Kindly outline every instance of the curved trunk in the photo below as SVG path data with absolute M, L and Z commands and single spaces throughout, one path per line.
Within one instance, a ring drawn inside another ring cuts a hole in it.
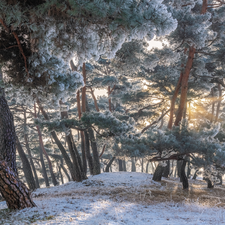
M 106 167 L 105 172 L 109 172 L 109 169 L 116 157 L 112 157 L 112 158 L 109 162 Z
M 25 184 L 20 181 L 17 175 L 16 162 L 16 140 L 15 129 L 12 115 L 10 111 L 6 100 L 3 94 L 0 98 L 0 157 L 1 161 L 0 162 L 0 191 L 6 202 L 9 209 L 22 209 L 27 207 L 31 207 L 35 206 L 34 202 L 30 199 L 30 194 Z M 1 81 L 1 76 L 0 79 Z
M 24 174 L 29 188 L 31 190 L 35 190 L 36 187 L 35 182 L 31 168 L 31 167 L 27 158 L 26 154 L 25 154 L 21 145 L 17 136 L 16 137 L 16 142 L 17 150 L 21 159 L 23 167 Z
M 194 174 L 192 178 L 193 179 L 195 180 L 197 177 L 197 172 L 200 170 L 197 169 Z
M 28 207 L 32 207 L 36 206 L 34 202 L 31 200 L 30 193 L 25 185 L 19 179 L 16 173 L 13 169 L 9 167 L 5 161 L 0 161 L 0 190 L 2 195 L 6 201 L 7 205 L 9 209 L 23 209 Z

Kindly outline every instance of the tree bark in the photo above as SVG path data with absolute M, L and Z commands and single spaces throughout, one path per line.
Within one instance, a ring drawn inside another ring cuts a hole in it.
M 132 164 L 131 168 L 131 172 L 136 172 L 136 168 L 135 161 L 137 161 L 133 158 L 131 158 L 131 162 Z
M 16 165 L 16 137 L 14 124 L 13 117 L 10 111 L 6 100 L 4 96 L 4 91 L 1 91 L 0 100 L 0 161 L 0 191 L 6 202 L 9 209 L 22 209 L 28 207 L 32 207 L 36 206 L 32 200 L 29 192 L 25 184 L 20 181 L 18 177 Z M 3 78 L 1 74 L 0 80 Z
M 40 147 L 39 146 L 40 159 L 42 168 L 42 172 L 44 179 L 46 187 L 47 187 L 51 186 L 49 184 L 49 180 L 47 174 L 46 168 L 43 156 L 42 148 Z
M 111 166 L 116 157 L 112 157 L 110 161 L 109 162 L 106 167 L 105 172 L 109 172 L 109 169 Z
M 5 161 L 0 161 L 0 191 L 6 202 L 9 209 L 23 209 L 29 207 L 34 207 L 36 206 L 34 202 L 32 200 L 30 196 L 30 193 L 25 185 L 19 179 L 16 172 L 10 167 L 8 165 Z
M 28 135 L 26 134 L 24 135 L 25 145 L 28 153 L 30 164 L 32 168 L 35 179 L 35 184 L 36 188 L 40 188 L 39 181 L 37 174 L 36 169 L 34 165 L 33 159 L 32 158 L 31 151 L 29 146 Z
M 99 156 L 98 150 L 97 147 L 96 138 L 95 140 L 94 132 L 92 128 L 88 128 L 88 131 L 90 139 L 92 149 L 93 157 L 93 174 L 96 175 L 101 173 L 100 165 Z
M 203 178 L 207 183 L 207 188 L 214 188 L 214 186 L 210 179 L 208 178 Z
M 210 121 L 213 122 L 214 120 L 214 115 L 215 107 L 214 94 L 214 86 L 211 90 L 212 100 L 212 112 Z
M 183 189 L 188 189 L 189 185 L 188 183 L 188 179 L 185 173 L 186 161 L 187 160 L 182 160 L 181 170 L 180 177 L 182 181 L 183 187 Z
M 159 166 L 157 166 L 153 176 L 153 180 L 156 181 L 161 181 L 162 176 L 164 169 L 164 167 L 159 164 L 157 165 Z
M 63 176 L 61 170 L 61 166 L 58 167 L 61 180 L 62 184 L 64 184 L 64 181 Z
M 197 169 L 194 174 L 192 178 L 193 179 L 195 180 L 197 177 L 197 172 L 200 170 Z
M 91 94 L 94 101 L 94 104 L 97 112 L 98 111 L 99 112 L 100 111 L 98 106 L 96 96 L 95 98 L 94 91 L 93 92 L 92 87 L 90 87 Z
M 173 95 L 171 102 L 170 113 L 168 125 L 168 129 L 172 129 L 173 120 L 175 105 L 176 100 L 180 89 L 182 78 L 183 73 L 181 71 L 180 76 L 178 82 Z
M 168 159 L 166 163 L 168 164 L 166 165 L 168 166 L 164 167 L 163 174 L 162 176 L 168 178 L 170 173 L 170 162 Z
M 219 121 L 218 120 L 220 108 L 222 99 L 222 93 L 221 86 L 222 85 L 218 84 L 218 88 L 219 94 L 217 106 L 216 115 L 215 122 Z
M 25 154 L 21 145 L 17 136 L 16 137 L 16 144 L 17 150 L 21 159 L 23 167 L 24 174 L 29 188 L 31 190 L 35 190 L 36 187 L 35 182 L 31 168 L 31 167 L 27 158 L 26 154 Z
M 52 180 L 54 186 L 57 186 L 58 185 L 58 181 L 57 181 L 53 171 L 51 160 L 50 160 L 48 155 L 44 147 L 43 143 L 42 136 L 39 126 L 35 126 L 37 127 L 39 140 L 40 147 L 45 156 L 47 160 L 51 176 Z
M 184 73 L 182 77 L 181 86 L 181 95 L 180 100 L 179 107 L 176 119 L 174 125 L 177 126 L 178 126 L 182 118 L 186 102 L 187 97 L 188 85 L 188 81 L 193 62 L 195 52 L 195 48 L 192 46 L 193 47 L 189 47 L 189 53 L 188 58 L 185 69 Z
M 118 159 L 119 169 L 119 171 L 123 171 L 123 167 L 122 160 L 120 159 Z
M 112 107 L 111 98 L 109 97 L 111 93 L 110 86 L 108 86 L 108 97 L 109 107 L 109 111 L 113 112 L 112 111 Z
M 55 131 L 53 131 L 52 130 L 51 135 L 58 147 L 62 154 L 63 158 L 64 158 L 69 170 L 73 181 L 76 181 L 76 173 L 74 169 L 73 163 L 71 162 L 70 158 L 62 144 L 60 140 L 59 140 Z M 37 101 L 39 107 L 41 112 L 42 112 L 43 117 L 44 115 L 45 120 L 49 120 L 49 117 L 40 103 L 40 102 Z
M 84 131 L 85 139 L 85 143 L 86 155 L 88 163 L 90 174 L 93 175 L 93 170 L 94 168 L 93 163 L 93 159 L 91 154 L 90 151 L 89 136 L 87 131 Z
M 126 168 L 126 161 L 124 160 L 122 160 L 123 171 L 127 172 L 125 171 L 127 171 Z

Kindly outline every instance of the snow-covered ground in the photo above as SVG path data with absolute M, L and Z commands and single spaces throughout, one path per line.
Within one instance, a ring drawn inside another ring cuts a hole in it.
M 151 175 L 142 173 L 116 172 L 114 173 L 105 173 L 91 177 L 81 183 L 74 182 L 70 182 L 60 186 L 48 188 L 39 189 L 32 193 L 34 201 L 38 207 L 26 209 L 19 211 L 8 212 L 5 201 L 0 203 L 0 224 L 14 224 L 18 225 L 23 224 L 70 224 L 101 225 L 105 224 L 110 225 L 121 225 L 125 224 L 132 225 L 145 225 L 149 224 L 154 225 L 179 225 L 186 224 L 190 225 L 211 224 L 216 225 L 225 224 L 225 208 L 220 204 L 214 204 L 214 206 L 204 205 L 200 204 L 197 197 L 194 201 L 187 192 L 184 196 L 180 196 L 181 200 L 177 202 L 178 196 L 175 199 L 174 189 L 170 184 L 175 184 L 176 189 L 180 188 L 176 179 L 165 180 L 161 182 L 154 182 Z M 204 192 L 206 188 L 198 184 L 195 188 Z M 190 189 L 194 188 L 191 184 Z M 209 193 L 213 193 L 210 189 Z

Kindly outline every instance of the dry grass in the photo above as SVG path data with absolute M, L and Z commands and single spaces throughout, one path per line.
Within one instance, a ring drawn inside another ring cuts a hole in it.
M 64 192 L 59 194 L 55 193 L 52 194 L 51 197 L 69 196 L 73 198 L 80 198 L 86 196 L 100 196 L 104 198 L 104 196 L 112 200 L 117 201 L 126 201 L 144 204 L 151 204 L 163 202 L 170 202 L 172 201 L 178 203 L 197 203 L 201 205 L 225 207 L 225 186 L 216 186 L 212 189 L 207 188 L 206 182 L 202 181 L 189 181 L 189 190 L 183 190 L 181 183 L 174 179 L 167 179 L 157 183 L 159 184 L 149 182 L 149 185 L 132 186 L 124 185 L 120 184 L 120 186 L 105 186 L 103 181 L 98 185 L 94 184 L 94 186 L 90 184 L 86 186 L 81 189 L 79 188 L 69 192 Z M 34 197 L 45 197 L 46 196 L 40 195 Z

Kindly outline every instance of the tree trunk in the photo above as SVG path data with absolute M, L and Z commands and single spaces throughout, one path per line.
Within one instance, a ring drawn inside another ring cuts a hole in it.
M 35 184 L 36 188 L 40 188 L 39 181 L 37 174 L 36 169 L 34 165 L 34 164 L 31 153 L 30 146 L 29 148 L 28 135 L 26 134 L 24 135 L 25 145 L 28 153 L 30 164 L 32 168 L 35 179 Z
M 83 167 L 82 169 L 85 176 L 86 176 L 87 172 L 87 160 L 86 153 L 85 144 L 85 140 L 84 131 L 81 131 L 81 147 L 82 157 Z
M 118 159 L 119 167 L 119 171 L 123 171 L 123 163 L 121 159 Z
M 109 97 L 111 93 L 110 86 L 108 86 L 108 97 L 109 107 L 109 111 L 113 112 L 112 111 L 112 109 L 111 98 Z
M 132 156 L 131 161 L 132 165 L 131 168 L 131 172 L 136 172 L 136 168 L 135 161 L 136 161 Z
M 222 99 L 222 93 L 221 86 L 222 85 L 218 84 L 218 88 L 219 94 L 217 106 L 216 115 L 215 122 L 219 121 L 218 120 L 220 108 Z
M 73 181 L 76 181 L 76 170 L 75 172 L 73 164 L 70 159 L 70 158 L 62 144 L 60 140 L 59 140 L 55 131 L 53 131 L 52 130 L 51 135 L 58 147 L 62 154 L 63 158 L 64 158 L 69 170 Z M 37 101 L 39 108 L 43 116 L 44 116 L 45 120 L 49 120 L 49 118 L 47 114 L 42 106 L 39 101 Z
M 149 162 L 148 160 L 146 167 L 146 173 L 148 173 L 149 166 Z
M 63 176 L 61 170 L 61 166 L 58 167 L 61 180 L 62 184 L 64 184 L 64 181 Z
M 166 163 L 168 164 L 166 165 L 168 166 L 164 167 L 163 174 L 162 176 L 168 178 L 170 173 L 170 162 L 168 159 Z
M 182 181 L 183 187 L 183 189 L 188 189 L 189 185 L 188 183 L 188 179 L 185 173 L 186 161 L 187 160 L 181 160 L 183 161 L 181 167 L 180 177 Z
M 164 167 L 159 164 L 157 165 L 159 166 L 157 166 L 153 176 L 153 180 L 156 181 L 161 181 L 162 176 L 164 169 Z
M 92 150 L 93 156 L 93 174 L 96 175 L 101 173 L 100 166 L 99 155 L 97 147 L 97 144 L 95 138 L 94 133 L 92 128 L 88 128 L 88 131 L 91 143 Z
M 62 162 L 60 166 L 67 177 L 68 181 L 71 181 L 70 177 L 66 169 L 63 165 Z
M 191 171 L 190 166 L 190 160 L 189 162 L 190 158 L 189 157 L 188 163 L 187 174 L 187 178 L 190 178 Z
M 55 186 L 59 185 L 58 184 L 58 182 L 55 177 L 52 166 L 51 160 L 50 160 L 48 155 L 44 147 L 43 143 L 42 136 L 39 126 L 35 126 L 37 127 L 39 140 L 40 147 L 45 156 L 47 160 L 51 176 L 54 187 Z
M 125 171 L 127 171 L 126 168 L 126 161 L 124 160 L 122 160 L 123 171 L 127 172 Z
M 46 187 L 47 187 L 51 186 L 49 184 L 49 180 L 47 174 L 45 163 L 43 158 L 43 154 L 42 149 L 43 148 L 39 147 L 40 159 L 42 167 L 42 172 L 44 179 Z
M 177 175 L 180 179 L 180 182 L 182 182 L 181 173 L 182 161 L 180 160 L 178 161 L 177 162 Z
M 176 119 L 174 125 L 177 126 L 178 126 L 182 118 L 183 113 L 185 105 L 187 98 L 188 85 L 188 81 L 190 73 L 190 71 L 192 67 L 194 56 L 196 50 L 193 45 L 192 47 L 189 47 L 189 53 L 188 58 L 185 69 L 182 79 L 181 86 L 181 94 L 179 107 Z M 201 10 L 201 14 L 205 14 L 207 11 L 207 0 L 203 0 L 203 2 Z
M 212 109 L 211 120 L 210 118 L 211 124 L 214 120 L 214 115 L 215 107 L 214 94 L 214 86 L 211 90 L 212 100 Z
M 197 169 L 194 174 L 192 178 L 193 179 L 195 180 L 197 177 L 197 172 L 200 170 Z
M 181 71 L 180 76 L 176 87 L 171 101 L 170 114 L 168 125 L 168 129 L 171 129 L 172 128 L 173 120 L 175 105 L 176 100 L 180 89 L 182 78 L 183 73 Z
M 109 172 L 109 169 L 111 166 L 116 157 L 112 157 L 112 158 L 109 162 L 106 167 L 105 172 Z
M 29 188 L 31 190 L 35 190 L 36 187 L 35 182 L 31 168 L 31 167 L 27 158 L 26 154 L 25 154 L 21 145 L 17 136 L 16 137 L 16 144 L 17 150 L 21 159 L 23 167 L 24 174 Z
M 9 167 L 5 161 L 0 161 L 0 191 L 6 202 L 9 209 L 23 209 L 29 207 L 34 207 L 36 206 L 34 202 L 32 200 L 30 196 L 30 193 L 25 185 L 19 179 L 15 171 L 10 167 Z
M 66 142 L 68 145 L 69 151 L 72 158 L 73 164 L 73 169 L 75 172 L 75 176 L 76 176 L 75 180 L 79 182 L 86 178 L 86 172 L 84 172 L 80 156 L 77 149 L 72 135 L 71 130 L 69 130 L 68 135 L 66 132 Z M 61 111 L 61 119 L 68 118 L 68 112 L 66 111 Z M 64 103 L 60 102 L 61 105 Z
M 85 146 L 87 159 L 89 168 L 90 174 L 93 175 L 93 170 L 94 168 L 93 163 L 93 159 L 90 152 L 89 136 L 87 131 L 84 131 L 85 139 Z
M 96 96 L 95 98 L 94 91 L 93 92 L 92 87 L 90 87 L 91 94 L 94 101 L 94 104 L 97 112 L 98 111 L 99 112 L 100 111 L 98 106 Z
M 207 188 L 214 188 L 214 186 L 210 179 L 208 178 L 203 178 L 207 183 Z
M 17 175 L 16 160 L 16 137 L 14 124 L 13 117 L 10 111 L 6 100 L 4 96 L 4 91 L 1 91 L 0 100 L 0 160 L 1 158 L 0 165 L 0 191 L 6 202 L 9 209 L 22 209 L 28 207 L 32 207 L 36 206 L 30 197 L 30 194 L 25 184 L 20 181 Z M 2 80 L 1 70 L 0 72 L 0 80 Z
M 176 119 L 174 125 L 177 126 L 178 126 L 182 118 L 184 110 L 186 103 L 188 87 L 188 81 L 193 62 L 195 52 L 195 48 L 193 47 L 189 47 L 189 53 L 188 58 L 185 69 L 184 73 L 182 77 L 181 86 L 181 95 L 180 100 L 179 107 Z

